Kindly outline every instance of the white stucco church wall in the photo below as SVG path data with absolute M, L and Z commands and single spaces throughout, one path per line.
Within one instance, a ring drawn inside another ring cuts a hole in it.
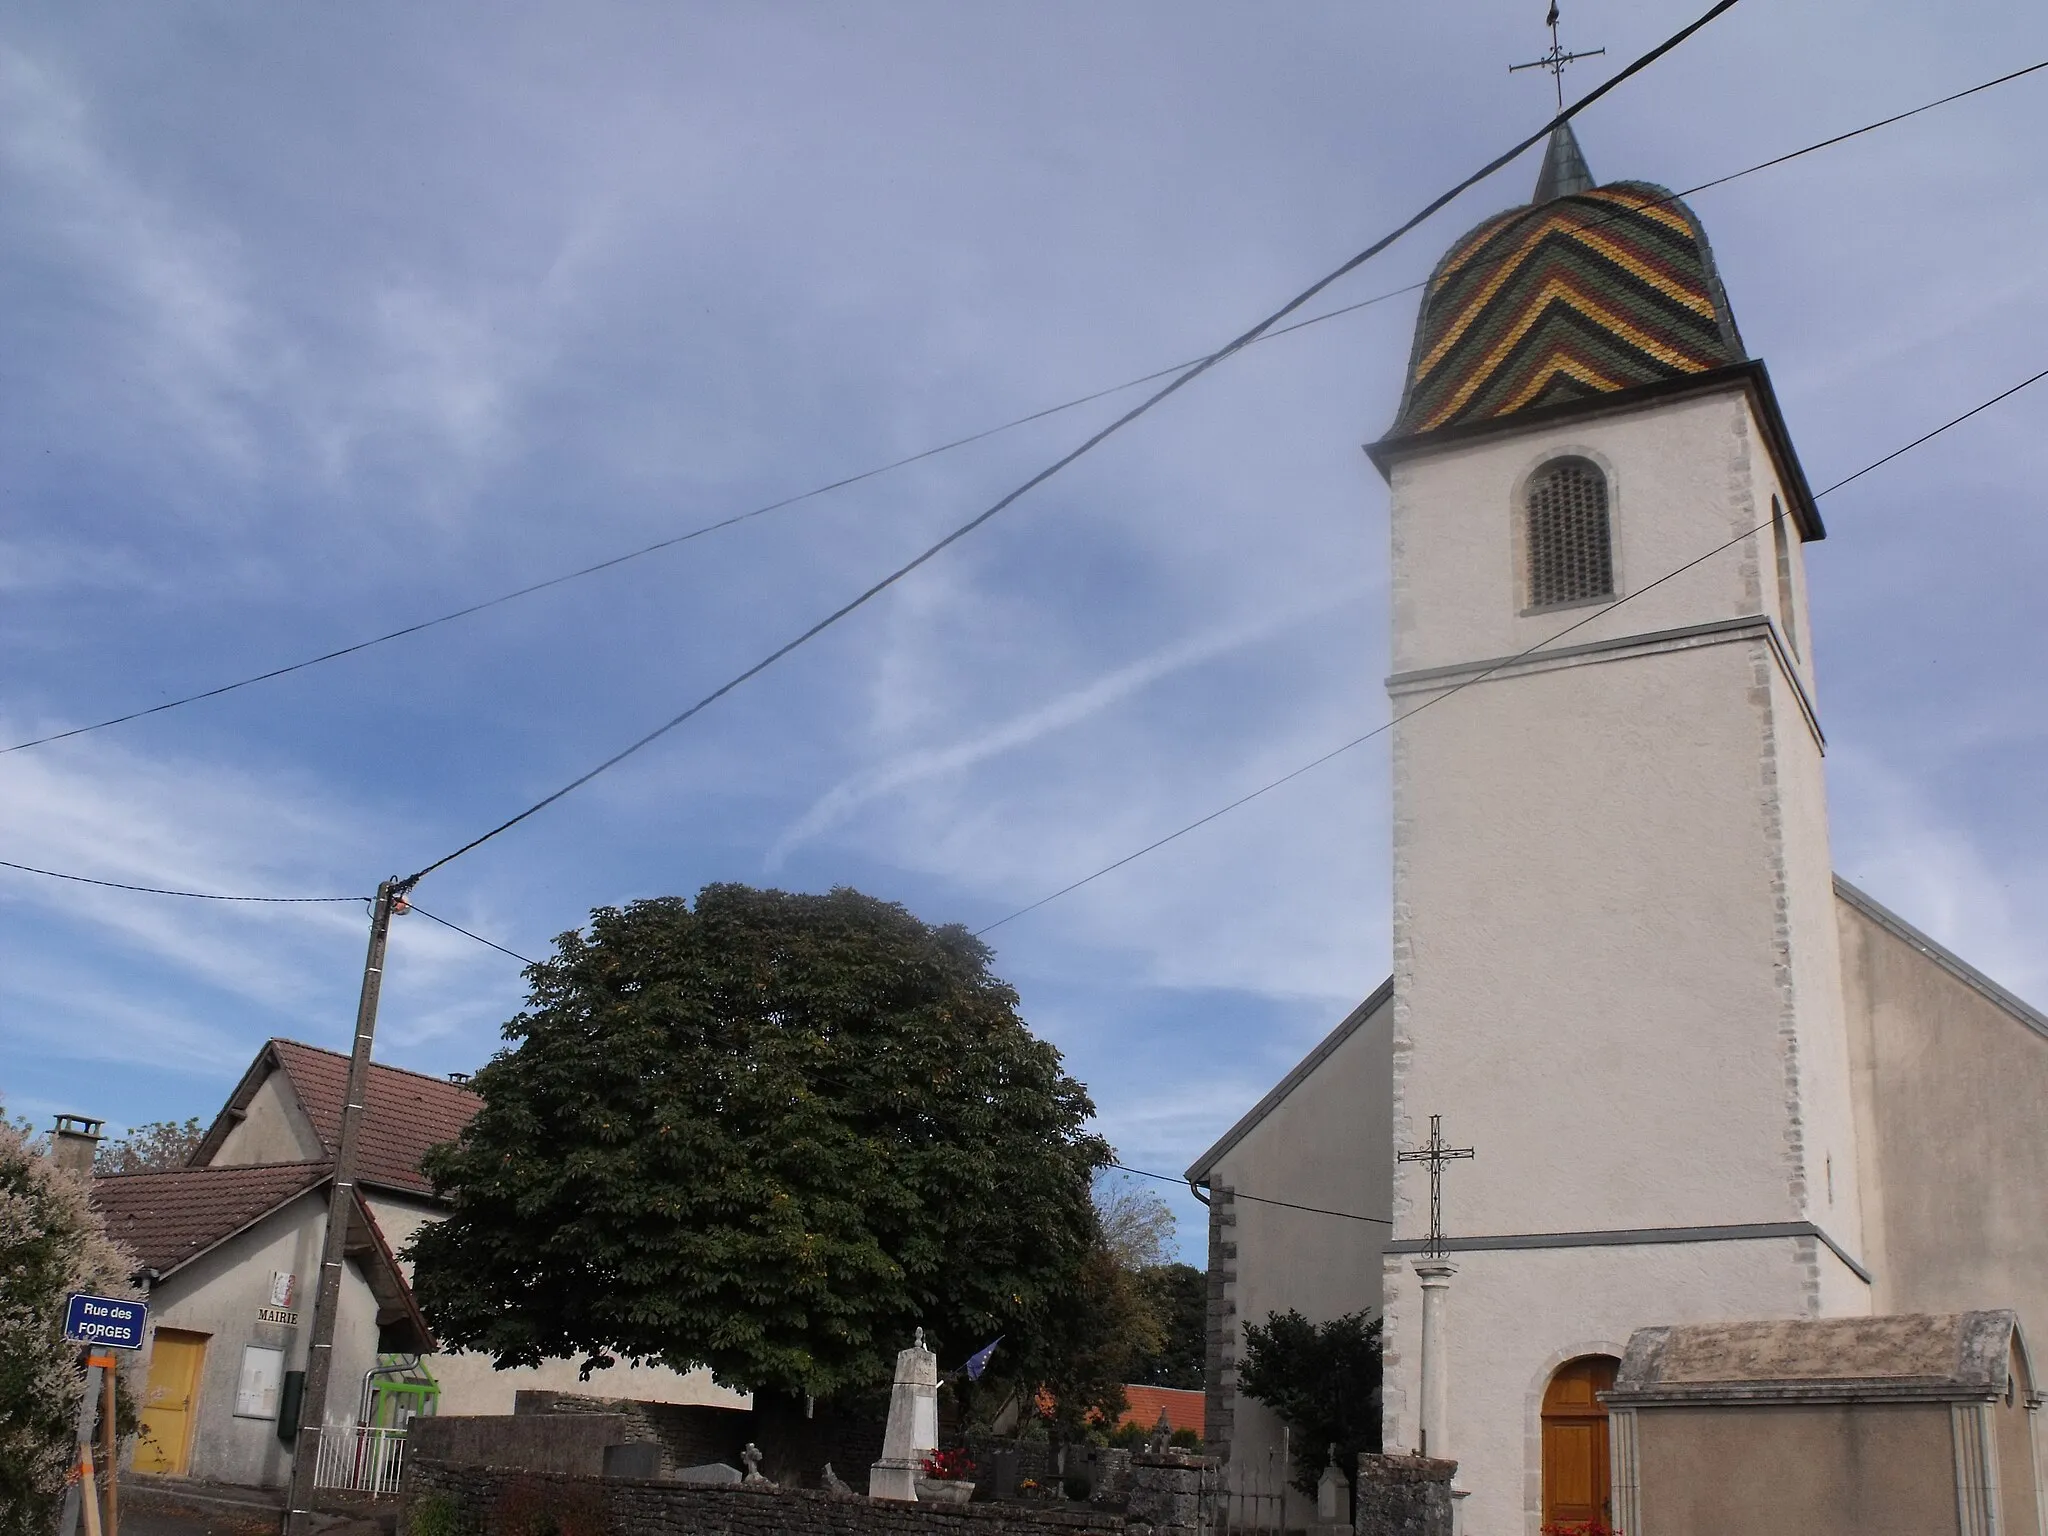
M 2037 1334 L 2048 1287 L 2048 1022 L 1833 877 L 1804 544 L 1823 532 L 1761 364 L 1747 360 L 1697 223 L 1670 195 L 1636 182 L 1593 189 L 1567 130 L 1559 130 L 1534 204 L 1483 223 L 1445 258 L 1427 288 L 1397 430 L 1370 450 L 1391 486 L 1393 973 L 1383 1049 L 1316 1053 L 1188 1173 L 1239 1198 L 1211 1206 L 1219 1336 L 1211 1348 L 1211 1432 L 1232 1459 L 1268 1452 L 1275 1426 L 1236 1392 L 1231 1360 L 1245 1323 L 1291 1306 L 1324 1317 L 1357 1304 L 1356 1237 L 1250 1215 L 1247 1194 L 1373 1210 L 1382 1194 L 1395 1224 L 1377 1257 L 1387 1336 L 1383 1431 L 1389 1451 L 1421 1444 L 1419 1255 L 1428 1236 L 1428 1172 L 1392 1154 L 1423 1142 L 1433 1115 L 1477 1156 L 1445 1172 L 1447 1405 L 1431 1453 L 1456 1459 L 1467 1536 L 1533 1535 L 1546 1514 L 1544 1397 L 1559 1368 L 1588 1356 L 1619 1357 L 1634 1330 L 1656 1325 L 2012 1307 Z M 1353 1124 L 1340 1131 L 1304 1109 L 1348 1093 Z
M 1391 1229 L 1387 1217 L 1393 1150 L 1390 1098 L 1392 995 L 1388 985 L 1363 1002 L 1189 1171 L 1189 1178 L 1206 1186 L 1212 1215 L 1206 1435 L 1212 1452 L 1227 1456 L 1237 1487 L 1284 1490 L 1286 1524 L 1297 1525 L 1313 1519 L 1315 1500 L 1287 1487 L 1284 1428 L 1267 1408 L 1234 1392 L 1243 1323 L 1263 1323 L 1271 1313 L 1298 1310 L 1313 1323 L 1381 1309 L 1380 1259 Z M 1256 1199 L 1259 1191 L 1284 1189 L 1290 1203 L 1319 1209 L 1304 1211 Z M 1264 1256 L 1285 1253 L 1293 1262 L 1285 1269 L 1261 1262 Z M 1248 1268 L 1237 1267 L 1240 1252 L 1257 1256 Z M 1361 1219 L 1331 1218 L 1330 1210 Z
M 1877 1310 L 1895 1312 L 2013 1308 L 2029 1341 L 2048 1340 L 2048 1018 L 1844 881 L 1837 910 L 1842 938 L 1843 976 L 1870 1202 Z
M 1679 1322 L 1869 1309 L 1868 1287 L 1835 1249 L 1808 1236 L 1730 1237 L 1723 1229 L 1817 1223 L 1852 1260 L 1862 1247 L 1819 750 L 1798 675 L 1764 605 L 1771 499 L 1784 496 L 1746 381 L 1687 398 L 1511 431 L 1401 459 L 1392 470 L 1394 624 L 1394 1126 L 1401 1145 L 1420 1143 L 1433 1113 L 1479 1157 L 1453 1171 L 1457 1231 L 1494 1249 L 1463 1254 L 1451 1294 L 1449 1449 L 1467 1463 L 1468 1530 L 1510 1531 L 1540 1510 L 1526 1446 L 1550 1370 L 1579 1354 L 1608 1353 L 1647 1317 Z M 1490 667 L 1549 638 L 1581 614 L 1526 613 L 1514 539 L 1530 475 L 1563 457 L 1587 458 L 1606 471 L 1616 598 L 1569 638 L 1577 653 Z M 1409 1264 L 1386 1268 L 1389 1442 L 1419 1443 L 1413 1392 L 1421 1296 Z M 1426 1173 L 1397 1165 L 1394 1192 L 1397 1250 L 1426 1235 Z M 1740 535 L 1739 547 L 1653 590 L 1650 582 Z M 1617 1244 L 1616 1235 L 1676 1230 L 1684 1236 Z

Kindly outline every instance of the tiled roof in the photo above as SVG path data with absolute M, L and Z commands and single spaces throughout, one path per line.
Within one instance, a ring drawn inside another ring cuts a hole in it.
M 108 1235 L 146 1267 L 165 1275 L 330 1177 L 330 1166 L 322 1162 L 291 1163 L 179 1169 L 97 1177 L 93 1182 L 93 1200 L 106 1217 Z
M 1118 1425 L 1136 1423 L 1149 1430 L 1157 1424 L 1162 1408 L 1171 1430 L 1189 1429 L 1199 1436 L 1205 1432 L 1204 1407 L 1206 1394 L 1199 1390 L 1177 1389 L 1138 1384 L 1126 1384 L 1124 1388 L 1128 1406 Z
M 1703 373 L 1743 361 L 1745 356 L 1701 226 L 1685 204 L 1661 188 L 1639 182 L 1618 182 L 1521 206 L 1484 222 L 1458 242 L 1433 273 L 1422 301 L 1408 377 L 1393 436 L 1405 437 Z
M 364 1183 L 428 1194 L 432 1187 L 419 1171 L 420 1160 L 429 1148 L 455 1139 L 482 1104 L 472 1091 L 443 1079 L 373 1063 L 357 1178 Z M 349 1061 L 347 1055 L 280 1038 L 269 1045 L 330 1155 L 338 1148 Z

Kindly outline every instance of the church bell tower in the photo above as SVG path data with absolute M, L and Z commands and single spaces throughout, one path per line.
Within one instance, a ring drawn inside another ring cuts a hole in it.
M 1477 1155 L 1445 1176 L 1448 1261 L 1446 1454 L 1461 1460 L 1468 1532 L 1521 1533 L 1540 1520 L 1546 1394 L 1564 1372 L 1619 1355 L 1633 1328 L 1651 1323 L 1869 1312 L 1816 690 L 1801 552 L 1824 531 L 1761 362 L 1748 357 L 1698 219 L 1664 189 L 1635 181 L 1595 185 L 1569 126 L 1553 133 L 1533 201 L 1487 220 L 1452 246 L 1426 285 L 1397 422 L 1369 451 L 1392 488 L 1394 1130 L 1400 1148 L 1420 1143 L 1432 1114 Z M 1386 1268 L 1386 1448 L 1417 1446 L 1421 1293 L 1414 1265 L 1427 1229 L 1426 1173 L 1398 1163 Z

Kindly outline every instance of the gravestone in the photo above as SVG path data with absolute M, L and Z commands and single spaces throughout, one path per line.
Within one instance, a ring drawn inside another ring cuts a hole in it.
M 1349 1527 L 1351 1521 L 1350 1498 L 1350 1484 L 1339 1469 L 1338 1447 L 1333 1444 L 1328 1447 L 1328 1459 L 1318 1484 L 1317 1496 L 1318 1506 L 1317 1518 L 1320 1524 Z
M 1015 1496 L 1020 1478 L 1019 1467 L 1020 1457 L 1016 1448 L 1000 1448 L 986 1455 L 987 1476 L 990 1485 L 989 1498 L 1008 1499 Z
M 918 1328 L 913 1345 L 898 1354 L 881 1459 L 871 1466 L 869 1494 L 870 1498 L 916 1502 L 915 1480 L 927 1456 L 937 1449 L 937 1361 L 935 1353 L 925 1346 L 923 1329 Z
M 723 1463 L 710 1463 L 680 1469 L 675 1475 L 676 1480 L 686 1482 L 734 1485 L 742 1482 L 742 1474 L 738 1469 Z
M 661 1447 L 658 1443 L 634 1442 L 607 1445 L 603 1451 L 602 1475 L 609 1479 L 633 1479 L 652 1480 L 661 1477 Z

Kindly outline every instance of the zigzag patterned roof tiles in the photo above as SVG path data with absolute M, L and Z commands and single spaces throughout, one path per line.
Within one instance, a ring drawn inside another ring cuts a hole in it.
M 1664 189 L 1646 183 L 1618 182 L 1506 211 L 1484 222 L 1453 246 L 1431 277 L 1423 300 L 1402 404 L 1391 436 L 1404 437 L 1650 384 L 1743 362 L 1746 356 L 1703 232 L 1689 208 Z

